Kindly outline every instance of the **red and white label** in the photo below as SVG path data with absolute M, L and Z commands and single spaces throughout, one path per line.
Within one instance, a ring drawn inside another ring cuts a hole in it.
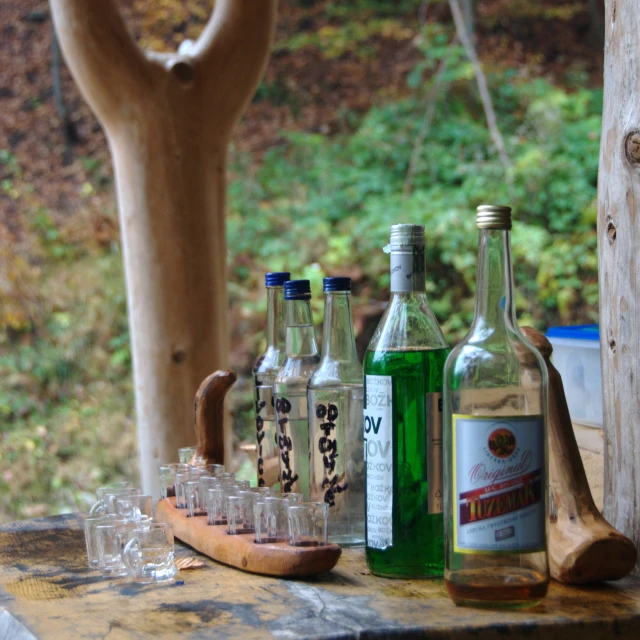
M 545 550 L 546 541 L 546 490 L 544 424 L 542 416 L 510 417 L 486 417 L 453 415 L 453 447 L 454 551 L 461 553 L 490 553 L 501 552 L 522 553 Z

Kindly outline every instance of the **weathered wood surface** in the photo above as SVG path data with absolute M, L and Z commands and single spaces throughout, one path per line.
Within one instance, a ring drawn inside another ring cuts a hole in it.
M 271 544 L 255 544 L 255 534 L 230 535 L 226 534 L 226 525 L 208 526 L 206 516 L 188 517 L 185 509 L 175 509 L 175 497 L 158 502 L 155 513 L 155 519 L 172 525 L 175 537 L 209 557 L 225 564 L 247 572 L 283 577 L 308 576 L 331 570 L 336 564 L 341 554 L 341 548 L 334 544 L 318 547 L 292 547 L 283 542 Z
M 142 50 L 129 32 L 115 0 L 50 0 L 53 20 L 64 57 L 81 92 L 104 127 L 113 157 L 124 259 L 134 375 L 136 410 L 143 487 L 149 494 L 158 490 L 157 464 L 174 461 L 178 447 L 195 445 L 193 426 L 193 394 L 207 374 L 227 365 L 229 337 L 227 316 L 225 206 L 227 150 L 231 132 L 258 85 L 268 59 L 275 22 L 277 0 L 216 0 L 212 16 L 196 42 L 186 43 L 178 53 L 159 53 Z M 231 459 L 231 432 L 227 433 L 225 455 Z
M 640 546 L 640 258 L 638 251 L 640 244 L 640 13 L 637 0 L 607 0 L 605 22 L 604 98 L 598 181 L 598 225 L 601 356 L 605 445 L 604 517 Z
M 485 611 L 455 607 L 450 601 L 442 581 L 389 580 L 372 577 L 366 569 L 362 551 L 346 550 L 334 571 L 316 578 L 296 581 L 246 574 L 213 562 L 203 556 L 205 568 L 180 573 L 175 585 L 159 587 L 135 585 L 123 579 L 107 580 L 87 568 L 81 519 L 72 515 L 11 523 L 0 528 L 0 638 L 104 638 L 184 637 L 193 638 L 240 638 L 247 640 L 262 638 L 300 639 L 395 638 L 543 638 L 547 640 L 610 640 L 611 636 L 637 639 L 640 626 L 640 580 L 631 578 L 599 587 L 571 587 L 552 582 L 548 597 L 536 609 L 520 611 Z M 177 545 L 178 556 L 197 555 L 193 550 Z

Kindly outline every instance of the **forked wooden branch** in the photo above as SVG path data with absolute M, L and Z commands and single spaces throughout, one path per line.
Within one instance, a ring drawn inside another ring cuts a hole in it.
M 194 403 L 195 425 L 198 443 L 198 455 L 204 458 L 210 463 L 222 464 L 224 460 L 224 399 L 228 391 L 236 381 L 237 375 L 231 370 L 221 370 L 215 372 L 203 380 L 196 394 Z
M 617 530 L 605 520 L 594 503 L 574 433 L 564 392 L 561 376 L 550 361 L 552 346 L 545 336 L 530 327 L 522 327 L 523 332 L 544 357 L 549 372 L 549 438 L 550 482 L 557 508 L 557 522 L 549 524 L 549 557 L 551 574 L 554 579 L 568 584 L 585 584 L 619 579 L 630 573 L 636 564 L 637 553 L 633 542 Z
M 197 41 L 172 54 L 143 50 L 128 31 L 116 0 L 50 0 L 54 23 L 67 64 L 84 97 L 104 126 L 114 162 L 131 334 L 142 485 L 148 493 L 157 487 L 158 463 L 174 459 L 177 449 L 193 444 L 192 419 L 193 391 L 211 370 L 228 366 L 225 216 L 226 171 L 228 143 L 233 128 L 258 85 L 268 59 L 275 23 L 277 0 L 216 0 L 211 18 Z M 226 437 L 226 456 L 232 456 L 231 437 Z M 217 450 L 211 455 L 221 462 L 221 452 Z

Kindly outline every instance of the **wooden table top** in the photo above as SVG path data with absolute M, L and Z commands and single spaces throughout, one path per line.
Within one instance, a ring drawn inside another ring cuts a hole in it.
M 284 640 L 368 638 L 532 638 L 581 640 L 640 637 L 640 579 L 630 578 L 598 587 L 578 588 L 552 583 L 548 597 L 535 609 L 515 611 L 491 611 L 455 607 L 447 596 L 443 581 L 387 580 L 369 575 L 362 550 L 346 550 L 334 571 L 310 580 L 286 580 L 252 575 L 205 560 L 205 568 L 180 572 L 176 583 L 168 586 L 135 585 L 124 579 L 104 579 L 87 567 L 81 517 L 73 515 L 27 520 L 0 526 L 0 639 L 65 638 L 155 638 L 183 636 L 187 638 L 280 638 Z M 177 556 L 200 555 L 177 542 Z

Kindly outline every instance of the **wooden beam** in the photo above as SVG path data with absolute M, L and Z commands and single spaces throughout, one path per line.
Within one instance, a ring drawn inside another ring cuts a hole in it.
M 598 225 L 601 357 L 604 408 L 604 516 L 618 529 L 640 546 L 640 210 L 640 14 L 636 0 L 607 0 L 605 22 L 604 100 L 598 182 Z
M 224 222 L 227 149 L 231 131 L 254 92 L 266 66 L 275 25 L 277 0 L 217 0 L 212 17 L 199 40 L 186 53 L 160 54 L 142 51 L 132 39 L 114 0 L 51 0 L 52 14 L 64 56 L 84 97 L 104 126 L 114 162 L 129 310 L 142 480 L 146 492 L 157 490 L 157 463 L 175 461 L 178 447 L 196 444 L 193 423 L 193 397 L 202 380 L 214 370 L 227 367 L 228 345 L 225 226 Z M 225 457 L 230 458 L 232 440 L 226 432 Z

